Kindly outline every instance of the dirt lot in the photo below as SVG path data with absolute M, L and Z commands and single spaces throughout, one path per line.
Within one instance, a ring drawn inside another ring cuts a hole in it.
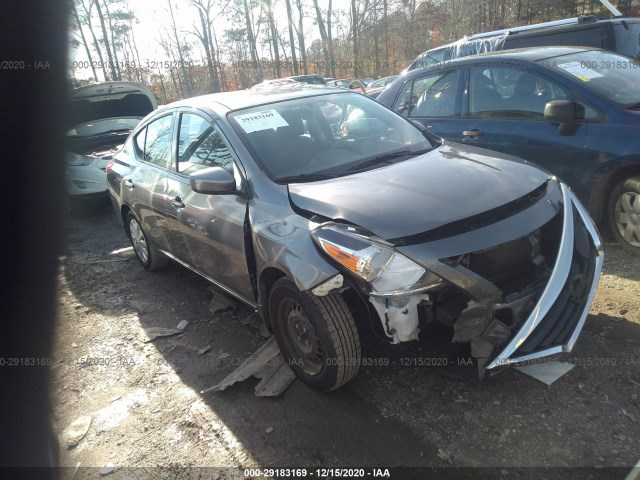
M 606 471 L 621 479 L 640 457 L 640 260 L 628 257 L 617 245 L 606 243 L 605 268 L 592 310 L 571 359 L 576 367 L 550 387 L 513 369 L 474 385 L 443 376 L 430 367 L 407 366 L 409 358 L 428 357 L 424 346 L 406 344 L 391 348 L 372 338 L 365 338 L 365 356 L 375 363 L 377 358 L 389 358 L 389 366 L 365 365 L 351 384 L 331 394 L 316 393 L 297 381 L 279 398 L 254 397 L 255 378 L 220 392 L 200 395 L 199 391 L 220 381 L 265 340 L 250 320 L 251 312 L 240 305 L 233 311 L 213 315 L 208 309 L 211 296 L 209 283 L 174 263 L 159 272 L 146 272 L 138 263 L 128 241 L 108 207 L 70 220 L 67 253 L 61 260 L 53 391 L 56 427 L 61 437 L 61 464 L 70 467 L 117 467 L 112 479 L 126 471 L 151 472 L 150 468 L 163 467 L 169 478 L 209 478 L 230 478 L 248 467 L 460 466 L 493 466 L 498 477 L 517 477 L 529 467 L 627 467 L 619 470 L 591 470 L 577 474 L 580 479 Z M 66 448 L 65 430 L 80 416 L 92 417 L 87 433 L 74 448 Z M 175 328 L 182 319 L 189 322 L 183 333 L 144 343 L 149 327 Z M 67 470 L 69 478 L 100 478 L 97 469 Z M 182 470 L 186 467 L 232 467 L 219 470 Z

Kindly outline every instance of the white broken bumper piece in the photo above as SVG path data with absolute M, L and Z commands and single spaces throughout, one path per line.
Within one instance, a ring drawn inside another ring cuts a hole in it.
M 376 310 L 382 323 L 385 334 L 392 339 L 392 343 L 396 344 L 402 342 L 418 340 L 419 328 L 418 326 L 419 322 L 417 305 L 424 300 L 428 301 L 430 299 L 428 294 L 419 294 L 406 297 L 398 298 L 369 297 L 369 300 Z
M 278 396 L 284 392 L 287 388 L 295 379 L 295 375 L 281 354 L 277 343 L 274 337 L 272 336 L 238 367 L 219 383 L 211 387 L 205 389 L 199 392 L 203 394 L 213 391 L 221 391 L 234 384 L 245 380 L 253 376 L 262 379 L 255 388 L 255 396 Z
M 312 293 L 317 296 L 325 296 L 333 290 L 342 288 L 344 282 L 344 278 L 341 274 L 337 274 L 324 282 L 312 289 Z

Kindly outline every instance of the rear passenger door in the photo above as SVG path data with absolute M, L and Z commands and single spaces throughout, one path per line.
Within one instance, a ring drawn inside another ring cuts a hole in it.
M 465 95 L 458 139 L 462 143 L 485 148 L 513 155 L 535 163 L 563 178 L 571 178 L 575 169 L 581 169 L 585 156 L 587 123 L 578 123 L 575 135 L 560 136 L 558 124 L 544 120 L 544 109 L 547 102 L 554 100 L 571 100 L 570 90 L 532 69 L 507 66 L 503 63 L 495 67 L 490 64 L 470 67 L 468 77 L 468 88 Z
M 242 183 L 242 172 L 234 153 L 219 129 L 209 117 L 196 110 L 182 110 L 176 116 L 176 152 L 174 166 L 168 176 L 167 201 L 168 217 L 171 224 L 172 254 L 227 289 L 251 302 L 255 301 L 248 270 L 245 248 L 245 222 L 247 210 L 247 198 L 241 193 Z M 236 178 L 237 193 L 214 195 L 196 193 L 190 187 L 189 174 L 211 167 L 222 167 Z
M 156 246 L 163 249 L 168 247 L 168 238 L 166 234 L 166 201 L 167 177 L 171 164 L 171 145 L 173 122 L 173 113 L 169 113 L 153 120 L 144 128 L 135 134 L 133 141 L 134 153 L 138 161 L 129 174 L 123 177 L 124 186 L 123 190 L 126 201 L 131 207 L 141 223 L 144 230 Z
M 429 73 L 415 78 L 406 82 L 394 104 L 393 109 L 410 120 L 417 120 L 435 134 L 448 139 L 455 140 L 458 132 L 459 115 L 461 110 L 462 74 L 460 69 L 449 69 Z

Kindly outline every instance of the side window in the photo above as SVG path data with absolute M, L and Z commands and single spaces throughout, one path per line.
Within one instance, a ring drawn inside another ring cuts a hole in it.
M 564 100 L 569 99 L 569 93 L 562 87 L 544 77 L 530 71 L 511 68 L 476 67 L 471 69 L 469 91 L 469 115 L 474 117 L 544 119 L 544 108 L 547 102 L 554 100 Z
M 459 72 L 457 71 L 440 72 L 422 77 L 417 78 L 412 82 L 407 82 L 396 104 L 395 110 L 404 116 L 415 117 L 432 116 L 436 117 L 447 116 L 452 116 L 456 114 L 456 100 L 459 82 Z
M 218 166 L 234 174 L 234 165 L 233 158 L 221 135 L 211 123 L 198 115 L 187 113 L 180 115 L 180 122 L 178 146 L 178 161 L 177 166 L 178 172 L 189 174 L 201 169 Z
M 167 115 L 149 124 L 142 133 L 141 131 L 136 138 L 136 147 L 140 149 L 142 140 L 144 140 L 144 146 L 142 149 L 144 160 L 164 168 L 168 168 L 170 164 L 170 152 L 172 115 Z

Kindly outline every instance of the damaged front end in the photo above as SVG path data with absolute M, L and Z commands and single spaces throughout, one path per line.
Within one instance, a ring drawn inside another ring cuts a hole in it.
M 421 326 L 436 321 L 452 328 L 454 343 L 468 343 L 481 379 L 487 370 L 571 351 L 583 326 L 596 289 L 603 261 L 601 242 L 595 226 L 584 208 L 569 188 L 550 177 L 547 181 L 530 193 L 498 208 L 415 235 L 384 241 L 353 226 L 331 223 L 322 225 L 313 232 L 315 242 L 343 271 L 347 272 L 378 313 L 383 330 L 393 343 L 417 340 Z

